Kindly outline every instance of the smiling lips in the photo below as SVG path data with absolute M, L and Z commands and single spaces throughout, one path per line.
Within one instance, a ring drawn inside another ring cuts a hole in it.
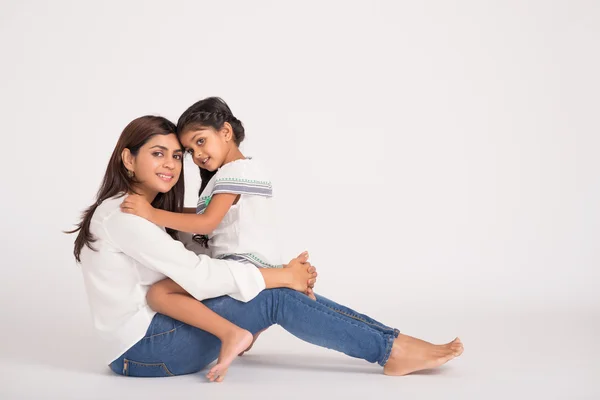
M 162 180 L 166 182 L 170 182 L 174 177 L 175 176 L 171 174 L 167 174 L 159 173 L 156 175 Z
M 207 163 L 210 158 L 211 157 L 208 157 L 202 160 L 201 161 L 201 162 L 203 165 Z

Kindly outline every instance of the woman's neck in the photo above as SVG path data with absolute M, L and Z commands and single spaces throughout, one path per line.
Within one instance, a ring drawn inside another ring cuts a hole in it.
M 133 190 L 138 194 L 142 196 L 143 196 L 151 205 L 154 200 L 158 194 L 158 192 L 147 188 L 145 188 L 141 185 L 134 185 Z

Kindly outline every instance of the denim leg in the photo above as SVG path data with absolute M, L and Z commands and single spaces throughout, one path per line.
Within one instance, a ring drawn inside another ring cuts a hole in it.
M 383 325 L 375 325 L 334 310 L 326 305 L 313 301 L 304 294 L 288 289 L 270 289 L 262 292 L 254 299 L 247 303 L 241 303 L 228 297 L 208 300 L 204 303 L 214 311 L 235 324 L 254 333 L 274 324 L 280 325 L 287 331 L 300 339 L 313 344 L 342 352 L 350 356 L 385 365 L 389 356 L 396 334 L 394 330 Z M 352 311 L 353 315 L 362 315 Z M 348 309 L 338 305 L 340 309 Z M 373 320 L 365 316 L 365 320 Z
M 331 302 L 338 310 L 312 300 L 305 295 L 289 289 L 270 289 L 262 292 L 250 302 L 243 303 L 226 296 L 202 301 L 206 306 L 238 326 L 248 330 L 254 334 L 274 324 L 278 324 L 295 336 L 312 344 L 342 352 L 350 356 L 385 365 L 389 357 L 395 336 L 394 331 L 369 322 L 370 318 L 354 312 L 348 313 L 361 318 L 352 317 L 338 311 L 349 309 Z M 199 371 L 217 358 L 220 350 L 220 340 L 211 334 L 157 313 L 150 326 L 147 335 L 112 364 L 111 369 L 116 373 L 132 376 L 167 376 L 193 373 Z
M 393 334 L 397 338 L 400 332 L 398 329 L 392 328 L 385 325 L 380 322 L 373 319 L 366 315 L 358 313 L 355 311 L 349 308 L 339 304 L 324 297 L 315 293 L 315 296 L 318 302 L 337 312 L 358 320 L 377 328 L 381 328 L 384 332 L 388 332 Z
M 110 368 L 117 374 L 128 376 L 145 377 L 163 377 L 193 373 L 197 372 L 217 358 L 221 343 L 218 338 L 207 332 L 181 322 L 162 314 L 156 314 L 153 319 L 144 338 L 139 341 L 121 356 L 110 364 Z

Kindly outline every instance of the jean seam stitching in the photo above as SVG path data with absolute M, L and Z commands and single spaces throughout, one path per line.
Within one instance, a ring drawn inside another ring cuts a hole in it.
M 383 358 L 378 364 L 382 366 L 385 366 L 391 354 L 391 350 L 393 345 L 393 339 L 398 336 L 396 333 L 397 329 L 382 326 L 379 324 L 371 323 L 357 316 L 329 306 L 322 304 L 334 311 L 341 314 L 360 321 L 368 325 L 383 329 L 390 332 L 384 332 L 383 334 L 385 335 L 388 342 L 386 345 L 386 350 Z
M 356 324 L 339 317 L 335 317 L 335 315 L 330 315 L 332 317 L 341 321 L 347 323 L 365 331 L 374 332 L 383 336 L 383 339 L 386 340 L 384 359 L 387 353 L 391 353 L 390 338 L 392 335 L 384 333 L 369 326 L 361 326 L 360 324 Z M 322 310 L 317 309 L 311 307 L 306 304 L 283 291 L 281 293 L 303 306 L 310 309 L 314 310 L 323 314 L 328 315 L 327 313 Z M 377 361 L 379 365 L 383 365 L 383 358 L 381 361 Z M 330 307 L 324 306 L 327 308 L 333 311 Z M 323 306 L 323 304 L 317 303 Z M 389 351 L 387 350 L 389 346 Z
M 385 334 L 388 336 L 387 339 L 388 342 L 386 346 L 386 350 L 384 356 L 380 362 L 379 363 L 380 366 L 385 366 L 385 365 L 388 361 L 391 354 L 392 349 L 394 340 L 395 339 L 394 335 L 389 335 Z
M 367 321 L 362 318 L 361 318 L 356 315 L 349 313 L 343 311 L 335 308 L 324 305 L 327 307 L 338 313 L 360 321 L 371 326 L 377 327 L 385 330 L 389 330 L 393 331 L 393 328 L 387 327 L 380 324 L 374 323 Z
M 369 322 L 355 314 L 349 313 L 346 312 L 340 309 L 335 308 L 317 301 L 320 304 L 336 312 L 349 317 L 360 321 L 371 326 L 372 326 L 395 332 L 395 328 L 388 327 L 383 325 L 379 323 L 375 323 Z
M 168 331 L 147 336 L 141 339 L 144 340 L 149 339 L 160 336 L 175 332 L 177 329 L 184 325 L 185 324 L 181 323 L 180 324 L 176 326 L 172 329 Z
M 173 376 L 175 376 L 174 375 L 168 368 L 164 362 L 151 363 L 147 363 L 135 361 L 124 357 L 124 361 L 126 361 L 131 364 L 136 364 L 140 366 L 150 367 L 155 366 L 159 366 L 163 368 L 168 375 Z
M 163 361 L 162 366 L 169 376 L 174 376 L 174 375 L 169 369 Z

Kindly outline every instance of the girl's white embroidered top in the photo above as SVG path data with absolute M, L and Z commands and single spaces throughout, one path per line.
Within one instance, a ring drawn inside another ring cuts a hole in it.
M 205 211 L 213 195 L 223 193 L 240 194 L 238 202 L 232 206 L 216 229 L 209 236 L 209 247 L 213 257 L 218 258 L 246 261 L 260 267 L 281 267 L 282 262 L 277 241 L 276 211 L 273 201 L 273 191 L 271 181 L 262 166 L 252 158 L 233 161 L 220 168 L 209 182 L 199 198 L 197 209 L 197 213 L 201 214 Z

